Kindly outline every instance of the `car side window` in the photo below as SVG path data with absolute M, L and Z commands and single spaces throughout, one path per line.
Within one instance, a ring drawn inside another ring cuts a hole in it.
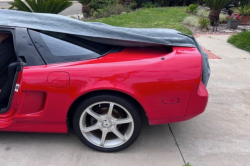
M 92 59 L 97 58 L 101 56 L 106 52 L 104 51 L 108 51 L 113 48 L 111 46 L 107 47 L 106 47 L 102 45 L 102 48 L 106 48 L 107 49 L 99 50 L 91 50 L 92 47 L 97 48 L 90 45 L 95 45 L 95 43 L 86 42 L 86 40 L 76 37 L 65 34 L 59 33 L 50 33 L 46 34 L 32 30 L 29 30 L 29 33 L 32 40 L 34 44 L 38 51 L 44 59 L 48 64 L 55 63 L 59 63 L 77 61 Z M 50 34 L 52 35 L 47 35 Z

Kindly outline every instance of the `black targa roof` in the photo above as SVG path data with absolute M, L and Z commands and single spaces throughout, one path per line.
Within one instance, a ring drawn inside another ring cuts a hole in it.
M 173 46 L 188 47 L 194 47 L 198 48 L 203 58 L 203 82 L 206 86 L 210 75 L 210 69 L 208 60 L 207 56 L 201 49 L 198 43 L 193 37 L 183 34 L 178 31 L 172 29 L 156 28 L 130 28 L 116 27 L 101 23 L 93 22 L 94 23 L 85 22 L 74 19 L 68 17 L 55 14 L 49 14 L 33 13 L 17 11 L 14 10 L 0 9 L 0 25 L 28 28 L 32 29 L 48 31 L 64 33 L 69 34 L 76 35 L 85 39 L 96 42 L 119 46 L 130 47 L 141 47 L 161 45 Z

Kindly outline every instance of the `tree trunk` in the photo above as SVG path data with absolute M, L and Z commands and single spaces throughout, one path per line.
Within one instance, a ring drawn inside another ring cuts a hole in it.
M 123 4 L 123 1 L 122 0 L 118 0 L 118 4 Z
M 218 22 L 220 13 L 222 11 L 213 10 L 211 9 L 209 14 L 209 18 L 212 26 L 214 26 L 215 23 Z
M 187 0 L 183 0 L 183 6 L 186 6 L 187 2 Z
M 91 12 L 90 11 L 88 4 L 82 4 L 82 13 L 86 13 L 87 15 Z
M 179 2 L 180 1 L 176 0 L 174 2 L 174 6 L 178 6 Z
M 131 2 L 131 0 L 126 0 L 126 6 L 129 6 Z

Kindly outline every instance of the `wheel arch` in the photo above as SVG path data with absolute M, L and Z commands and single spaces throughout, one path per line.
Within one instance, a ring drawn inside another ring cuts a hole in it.
M 126 94 L 126 93 L 114 90 L 95 90 L 97 91 L 92 91 L 84 94 L 78 97 L 71 105 L 68 111 L 67 116 L 67 121 L 68 127 L 71 127 L 72 125 L 72 121 L 74 113 L 79 104 L 85 99 L 91 96 L 100 95 L 100 94 L 113 95 L 120 96 L 129 100 L 135 104 L 138 108 L 140 114 L 145 113 L 146 115 L 146 112 L 142 105 L 133 97 L 130 95 Z

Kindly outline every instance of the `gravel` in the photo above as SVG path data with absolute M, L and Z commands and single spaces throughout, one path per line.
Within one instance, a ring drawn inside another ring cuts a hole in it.
M 210 25 L 209 30 L 204 29 L 202 30 L 199 28 L 192 27 L 187 25 L 183 25 L 185 26 L 191 30 L 193 34 L 193 35 L 200 34 L 211 34 L 226 33 L 224 34 L 229 33 L 234 33 L 241 32 L 245 29 L 249 31 L 250 31 L 250 26 L 248 25 L 239 25 L 237 29 L 231 29 L 227 28 L 227 24 L 220 24 L 217 28 L 217 32 L 216 30 L 212 25 L 211 27 Z

